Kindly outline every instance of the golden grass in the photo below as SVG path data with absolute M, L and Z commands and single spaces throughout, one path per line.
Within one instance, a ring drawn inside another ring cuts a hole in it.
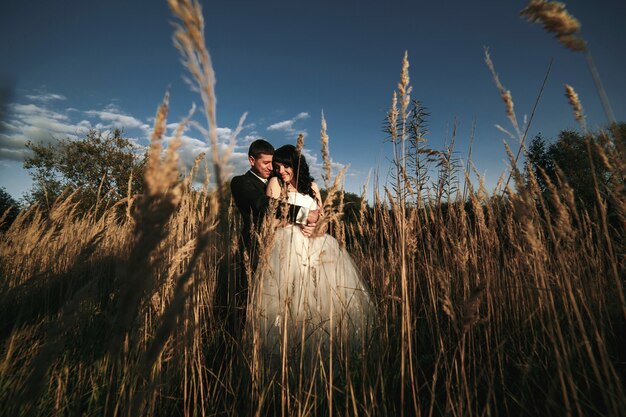
M 235 278 L 253 279 L 248 259 L 243 272 L 234 270 L 240 221 L 233 205 L 221 197 L 222 187 L 208 190 L 208 175 L 202 191 L 190 187 L 203 159 L 197 159 L 190 174 L 180 181 L 174 142 L 162 156 L 161 142 L 167 115 L 168 95 L 157 112 L 143 196 L 132 196 L 130 186 L 124 210 L 112 206 L 102 215 L 77 216 L 73 195 L 61 197 L 46 214 L 36 206 L 22 213 L 0 239 L 0 410 L 2 415 L 152 416 L 157 415 L 280 415 L 284 416 L 359 415 L 487 416 L 496 415 L 621 416 L 626 408 L 623 367 L 626 320 L 623 280 L 626 267 L 626 192 L 617 179 L 626 173 L 624 151 L 589 143 L 600 152 L 602 164 L 614 174 L 610 189 L 596 183 L 596 207 L 589 212 L 578 206 L 576 196 L 564 177 L 555 184 L 546 176 L 547 192 L 542 194 L 532 173 L 525 183 L 510 152 L 515 186 L 504 197 L 488 195 L 481 181 L 476 191 L 466 171 L 464 199 L 457 193 L 447 202 L 408 204 L 413 190 L 404 166 L 407 108 L 410 99 L 408 55 L 404 56 L 399 84 L 389 115 L 397 170 L 395 190 L 381 200 L 376 180 L 374 206 L 360 205 L 357 224 L 341 223 L 341 173 L 333 181 L 324 205 L 326 216 L 320 223 L 333 223 L 375 297 L 380 322 L 375 332 L 355 347 L 339 336 L 328 346 L 281 352 L 278 369 L 268 367 L 258 351 L 258 334 L 241 335 L 238 322 L 233 324 L 232 287 Z M 209 131 L 216 126 L 210 58 L 203 43 L 201 14 L 197 2 L 171 1 L 170 6 L 183 23 L 176 31 L 182 54 L 202 93 Z M 225 157 L 213 154 L 217 183 L 222 184 Z M 263 241 L 271 240 L 272 229 L 268 226 L 258 237 Z M 609 203 L 617 221 L 609 222 L 606 212 Z M 213 133 L 207 134 L 214 150 Z M 323 118 L 322 143 L 326 128 Z

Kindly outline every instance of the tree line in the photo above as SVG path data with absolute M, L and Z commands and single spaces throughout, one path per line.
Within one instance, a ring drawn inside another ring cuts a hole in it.
M 583 208 L 590 210 L 594 207 L 597 198 L 596 191 L 611 204 L 610 193 L 615 192 L 624 187 L 625 177 L 624 167 L 610 167 L 605 156 L 617 153 L 623 156 L 614 160 L 626 160 L 626 123 L 617 123 L 609 128 L 596 133 L 586 135 L 573 130 L 564 130 L 560 132 L 555 140 L 550 141 L 540 134 L 534 137 L 528 146 L 525 165 L 525 176 L 526 182 L 535 180 L 543 193 L 547 193 L 550 186 L 554 187 L 558 190 L 562 181 L 566 181 L 573 191 L 576 199 L 576 203 Z
M 24 168 L 28 170 L 33 182 L 32 188 L 24 197 L 24 206 L 36 204 L 43 209 L 49 209 L 58 197 L 73 194 L 78 213 L 90 211 L 95 207 L 104 210 L 131 194 L 141 194 L 143 187 L 143 168 L 148 154 L 131 140 L 123 136 L 122 131 L 117 129 L 108 133 L 90 129 L 82 140 L 62 139 L 53 143 L 36 143 L 29 140 L 27 147 L 31 153 L 24 161 Z M 529 182 L 531 174 L 543 192 L 547 192 L 550 184 L 559 184 L 564 178 L 573 190 L 579 204 L 585 208 L 593 207 L 596 196 L 596 181 L 603 191 L 624 186 L 624 171 L 609 169 L 603 161 L 600 151 L 626 153 L 626 123 L 619 123 L 607 129 L 587 134 L 572 130 L 562 130 L 555 139 L 550 140 L 539 134 L 534 137 L 527 148 L 525 167 L 525 178 Z M 20 204 L 0 187 L 0 212 L 6 227 L 17 215 Z M 355 220 L 361 197 L 353 193 L 346 193 L 345 201 L 346 221 Z

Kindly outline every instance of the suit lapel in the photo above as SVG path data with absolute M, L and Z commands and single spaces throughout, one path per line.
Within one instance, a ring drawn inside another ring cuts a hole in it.
M 253 184 L 258 188 L 260 192 L 265 193 L 266 184 L 262 181 L 250 171 L 249 171 L 245 174 Z

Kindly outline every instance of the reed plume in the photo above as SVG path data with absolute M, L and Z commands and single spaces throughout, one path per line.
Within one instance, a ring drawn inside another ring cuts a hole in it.
M 409 66 L 408 51 L 405 51 L 402 62 L 401 74 L 397 89 L 400 100 L 401 118 L 406 120 L 408 106 L 410 102 L 410 95 L 412 91 L 412 87 L 410 85 Z
M 296 142 L 296 151 L 299 153 L 301 153 L 304 146 L 304 134 L 300 133 L 299 133 Z
M 581 102 L 580 101 L 578 95 L 574 89 L 574 88 L 567 84 L 564 84 L 565 94 L 572 109 L 576 120 L 580 125 L 582 130 L 586 132 L 586 123 Z
M 586 48 L 586 42 L 580 35 L 581 23 L 567 11 L 564 3 L 552 1 L 538 0 L 530 0 L 527 6 L 521 10 L 520 15 L 526 18 L 529 22 L 542 24 L 545 30 L 551 33 L 567 48 L 573 51 L 584 51 Z
M 509 119 L 517 134 L 518 139 L 521 139 L 522 135 L 520 131 L 518 123 L 514 109 L 514 104 L 510 90 L 507 90 L 502 84 L 497 73 L 489 52 L 489 49 L 485 47 L 484 50 L 484 56 L 485 62 L 491 73 L 493 79 L 500 94 L 500 96 L 505 106 L 507 116 Z
M 587 43 L 582 37 L 580 32 L 581 26 L 578 20 L 568 13 L 563 3 L 543 0 L 530 0 L 527 6 L 519 14 L 524 17 L 530 22 L 536 22 L 541 23 L 546 31 L 553 33 L 562 45 L 571 50 L 577 52 L 583 52 L 593 79 L 609 124 L 613 125 L 616 124 L 616 119 L 596 66 Z
M 327 132 L 327 126 L 323 111 L 322 110 L 321 121 L 321 128 L 320 133 L 321 149 L 323 161 L 323 173 L 322 175 L 326 188 L 328 188 L 331 177 L 331 163 L 329 153 L 329 138 Z
M 197 0 L 168 0 L 169 7 L 180 22 L 174 24 L 175 31 L 173 37 L 174 44 L 181 54 L 182 63 L 192 76 L 186 79 L 192 90 L 199 93 L 203 102 L 205 116 L 208 126 L 209 140 L 218 193 L 221 193 L 221 186 L 224 180 L 222 167 L 227 163 L 227 155 L 220 155 L 219 148 L 217 130 L 215 84 L 216 80 L 211 58 L 204 39 L 204 21 L 200 4 Z

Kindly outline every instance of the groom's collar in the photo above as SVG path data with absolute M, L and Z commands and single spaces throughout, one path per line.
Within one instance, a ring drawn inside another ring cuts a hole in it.
M 261 177 L 257 175 L 254 171 L 250 170 L 248 171 L 261 181 L 265 184 L 267 184 L 268 180 Z

